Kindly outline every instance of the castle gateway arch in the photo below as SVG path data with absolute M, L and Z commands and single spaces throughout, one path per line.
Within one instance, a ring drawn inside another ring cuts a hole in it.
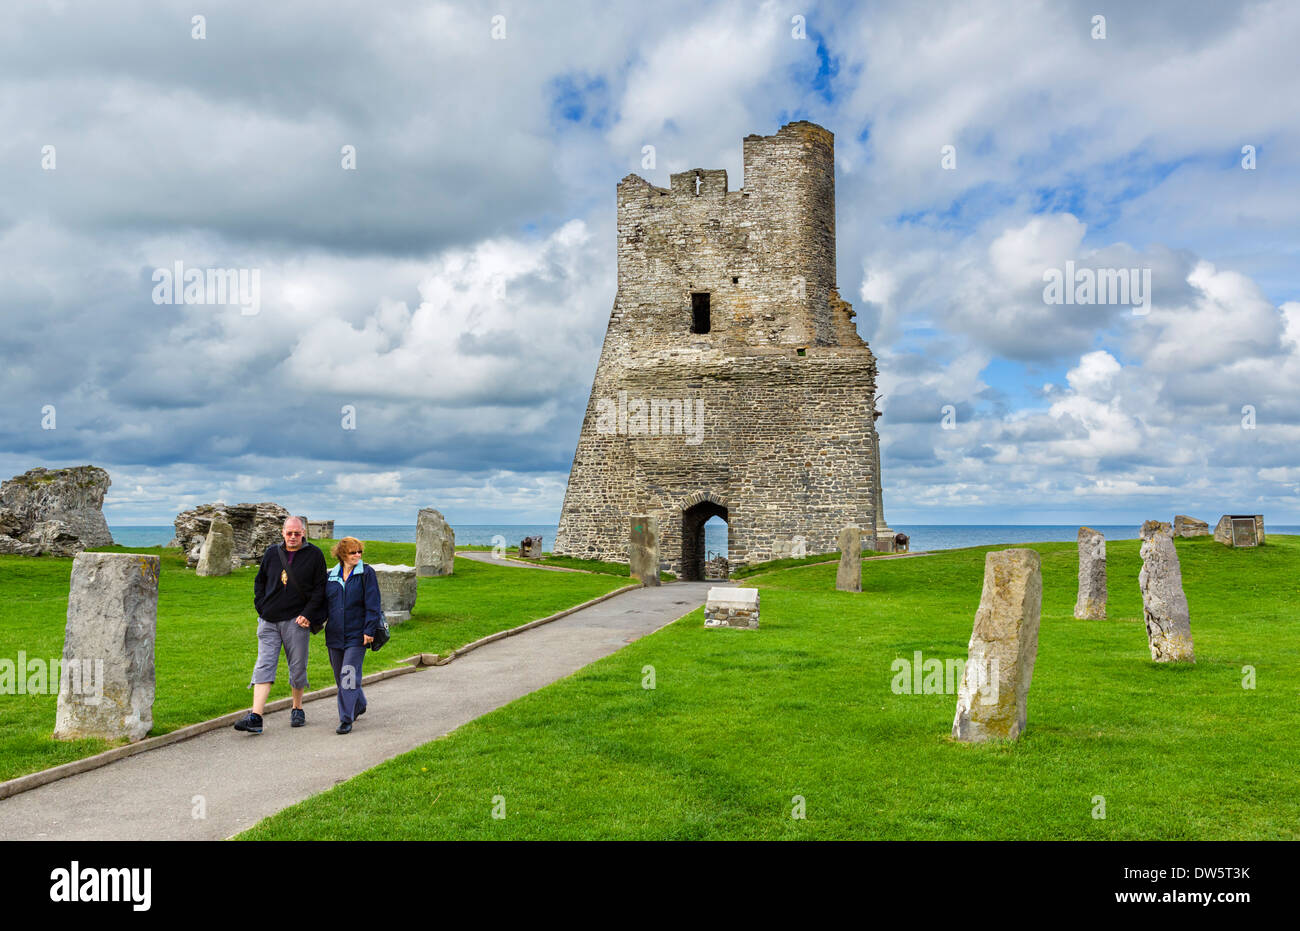
M 878 440 L 875 425 L 876 362 L 853 323 L 854 311 L 836 292 L 833 134 L 801 120 L 784 126 L 773 136 L 750 135 L 743 140 L 744 188 L 729 191 L 726 170 L 693 169 L 671 175 L 670 189 L 657 188 L 633 173 L 617 184 L 618 287 L 568 483 L 554 550 L 556 554 L 626 562 L 630 515 L 657 515 L 664 566 L 682 578 L 701 578 L 704 522 L 714 515 L 727 519 L 730 563 L 735 566 L 789 555 L 835 551 L 839 528 L 856 523 L 870 548 L 879 512 Z

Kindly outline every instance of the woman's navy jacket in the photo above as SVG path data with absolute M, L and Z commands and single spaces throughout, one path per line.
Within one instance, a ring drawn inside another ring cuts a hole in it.
M 325 629 L 327 647 L 339 649 L 363 644 L 363 635 L 374 636 L 381 618 L 381 602 L 376 572 L 360 559 L 345 583 L 342 577 L 342 564 L 335 565 L 328 573 L 326 584 L 328 611 L 328 622 Z

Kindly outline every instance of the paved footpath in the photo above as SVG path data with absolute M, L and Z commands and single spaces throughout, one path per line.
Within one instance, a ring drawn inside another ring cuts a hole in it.
M 306 703 L 307 726 L 291 730 L 287 710 L 267 715 L 263 735 L 252 736 L 224 728 L 0 800 L 0 838 L 81 840 L 218 839 L 230 837 L 269 815 L 440 736 L 504 704 L 566 676 L 681 617 L 702 604 L 713 582 L 681 582 L 633 590 L 526 632 L 485 645 L 445 666 L 432 667 L 366 686 L 369 709 L 349 735 L 336 735 L 337 715 L 334 698 Z M 202 796 L 207 817 L 195 818 L 196 796 Z

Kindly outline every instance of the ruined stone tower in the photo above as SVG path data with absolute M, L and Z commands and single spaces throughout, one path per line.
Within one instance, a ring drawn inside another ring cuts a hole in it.
M 879 490 L 875 413 L 875 359 L 853 324 L 854 311 L 836 291 L 833 134 L 802 120 L 784 126 L 773 136 L 750 135 L 743 140 L 744 189 L 728 190 L 726 170 L 695 169 L 671 175 L 669 190 L 656 187 L 633 173 L 618 184 L 618 288 L 566 492 L 554 553 L 626 562 L 630 515 L 655 514 L 661 531 L 663 566 L 686 580 L 702 578 L 704 523 L 714 515 L 727 519 L 729 556 L 732 566 L 800 553 L 834 552 L 841 527 L 857 523 L 866 542 L 874 539 Z

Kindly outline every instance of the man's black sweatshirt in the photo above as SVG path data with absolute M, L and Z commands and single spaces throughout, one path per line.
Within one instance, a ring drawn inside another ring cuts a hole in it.
M 313 622 L 325 621 L 327 608 L 326 593 L 327 566 L 322 552 L 311 543 L 306 543 L 291 555 L 281 543 L 269 547 L 264 554 L 254 585 L 254 602 L 259 617 L 269 622 L 291 620 L 301 615 Z M 282 563 L 278 552 L 283 552 L 291 579 L 282 582 Z

